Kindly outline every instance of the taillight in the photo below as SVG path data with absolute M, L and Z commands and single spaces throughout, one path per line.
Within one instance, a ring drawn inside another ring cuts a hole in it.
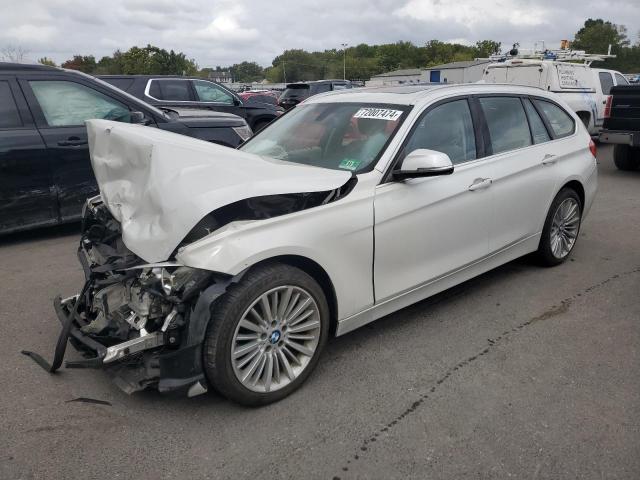
M 597 153 L 597 148 L 595 142 L 591 139 L 589 143 L 589 149 L 593 157 L 595 158 Z
M 604 118 L 610 118 L 611 113 L 612 99 L 613 98 L 610 94 L 609 96 L 607 96 L 606 102 L 604 110 Z

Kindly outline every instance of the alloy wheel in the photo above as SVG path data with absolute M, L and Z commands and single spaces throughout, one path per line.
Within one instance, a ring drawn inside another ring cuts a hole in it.
M 576 241 L 580 224 L 580 206 L 576 199 L 572 198 L 567 198 L 557 208 L 553 218 L 550 233 L 550 239 L 551 251 L 556 258 L 562 259 L 568 255 L 572 249 Z
M 320 340 L 321 328 L 320 312 L 317 304 L 312 295 L 301 287 L 287 285 L 274 288 L 260 295 L 243 314 L 236 327 L 232 340 L 231 361 L 236 379 L 247 389 L 257 392 L 271 392 L 287 386 L 303 372 L 315 353 Z

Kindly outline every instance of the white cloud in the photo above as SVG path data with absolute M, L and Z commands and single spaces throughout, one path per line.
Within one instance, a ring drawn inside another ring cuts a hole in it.
M 627 26 L 632 42 L 640 28 L 640 10 L 637 0 L 517 0 L 410 0 L 279 0 L 275 3 L 256 0 L 108 0 L 42 0 L 0 0 L 0 46 L 17 45 L 29 51 L 32 58 L 48 56 L 60 63 L 75 54 L 109 55 L 116 49 L 125 50 L 135 45 L 142 46 L 148 44 L 183 52 L 202 66 L 227 65 L 245 60 L 267 65 L 285 49 L 300 48 L 315 50 L 338 48 L 345 42 L 352 46 L 361 43 L 376 44 L 408 40 L 420 45 L 431 39 L 452 40 L 468 44 L 483 39 L 493 39 L 507 45 L 518 42 L 525 48 L 540 40 L 546 40 L 548 45 L 556 45 L 560 39 L 571 38 L 587 18 L 602 18 Z
M 495 2 L 486 2 L 470 0 L 457 0 L 453 6 L 439 0 L 410 0 L 407 4 L 392 13 L 401 17 L 409 17 L 426 21 L 448 21 L 469 26 L 471 28 L 483 24 L 488 25 L 505 22 L 516 27 L 521 26 L 537 26 L 547 22 L 548 10 L 544 7 L 527 2 L 516 0 L 502 0 Z

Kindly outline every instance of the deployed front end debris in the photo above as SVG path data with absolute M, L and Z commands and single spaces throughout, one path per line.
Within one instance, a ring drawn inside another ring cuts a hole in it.
M 25 352 L 47 370 L 53 372 L 61 366 L 67 340 L 86 357 L 82 360 L 66 362 L 67 368 L 103 368 L 109 372 L 118 386 L 128 394 L 151 386 L 163 391 L 183 390 L 190 395 L 206 392 L 207 386 L 201 366 L 201 343 L 208 316 L 208 307 L 215 297 L 225 291 L 232 278 L 204 270 L 190 268 L 171 262 L 148 264 L 127 249 L 122 240 L 119 223 L 114 219 L 99 197 L 88 200 L 83 217 L 82 233 L 78 255 L 84 271 L 86 282 L 80 294 L 63 300 L 59 297 L 54 300 L 54 308 L 63 326 L 52 364 L 33 352 Z M 200 296 L 204 289 L 210 294 Z M 200 298 L 203 304 L 197 305 Z

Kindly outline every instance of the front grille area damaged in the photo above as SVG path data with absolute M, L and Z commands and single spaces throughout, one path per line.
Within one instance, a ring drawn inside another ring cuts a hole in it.
M 222 274 L 182 266 L 174 262 L 148 264 L 127 249 L 122 241 L 119 223 L 114 219 L 98 196 L 88 201 L 83 215 L 82 232 L 78 253 L 85 275 L 85 285 L 79 294 L 66 299 L 55 298 L 54 309 L 63 326 L 51 365 L 34 352 L 23 351 L 48 371 L 53 373 L 62 365 L 67 339 L 83 355 L 85 359 L 66 362 L 66 368 L 102 368 L 110 374 L 118 386 L 128 394 L 151 386 L 161 391 L 183 391 L 188 394 L 205 393 L 207 384 L 201 366 L 201 333 L 208 320 L 209 305 L 197 306 L 200 296 L 211 302 L 225 291 L 232 278 Z M 216 291 L 215 295 L 202 296 L 203 290 Z

